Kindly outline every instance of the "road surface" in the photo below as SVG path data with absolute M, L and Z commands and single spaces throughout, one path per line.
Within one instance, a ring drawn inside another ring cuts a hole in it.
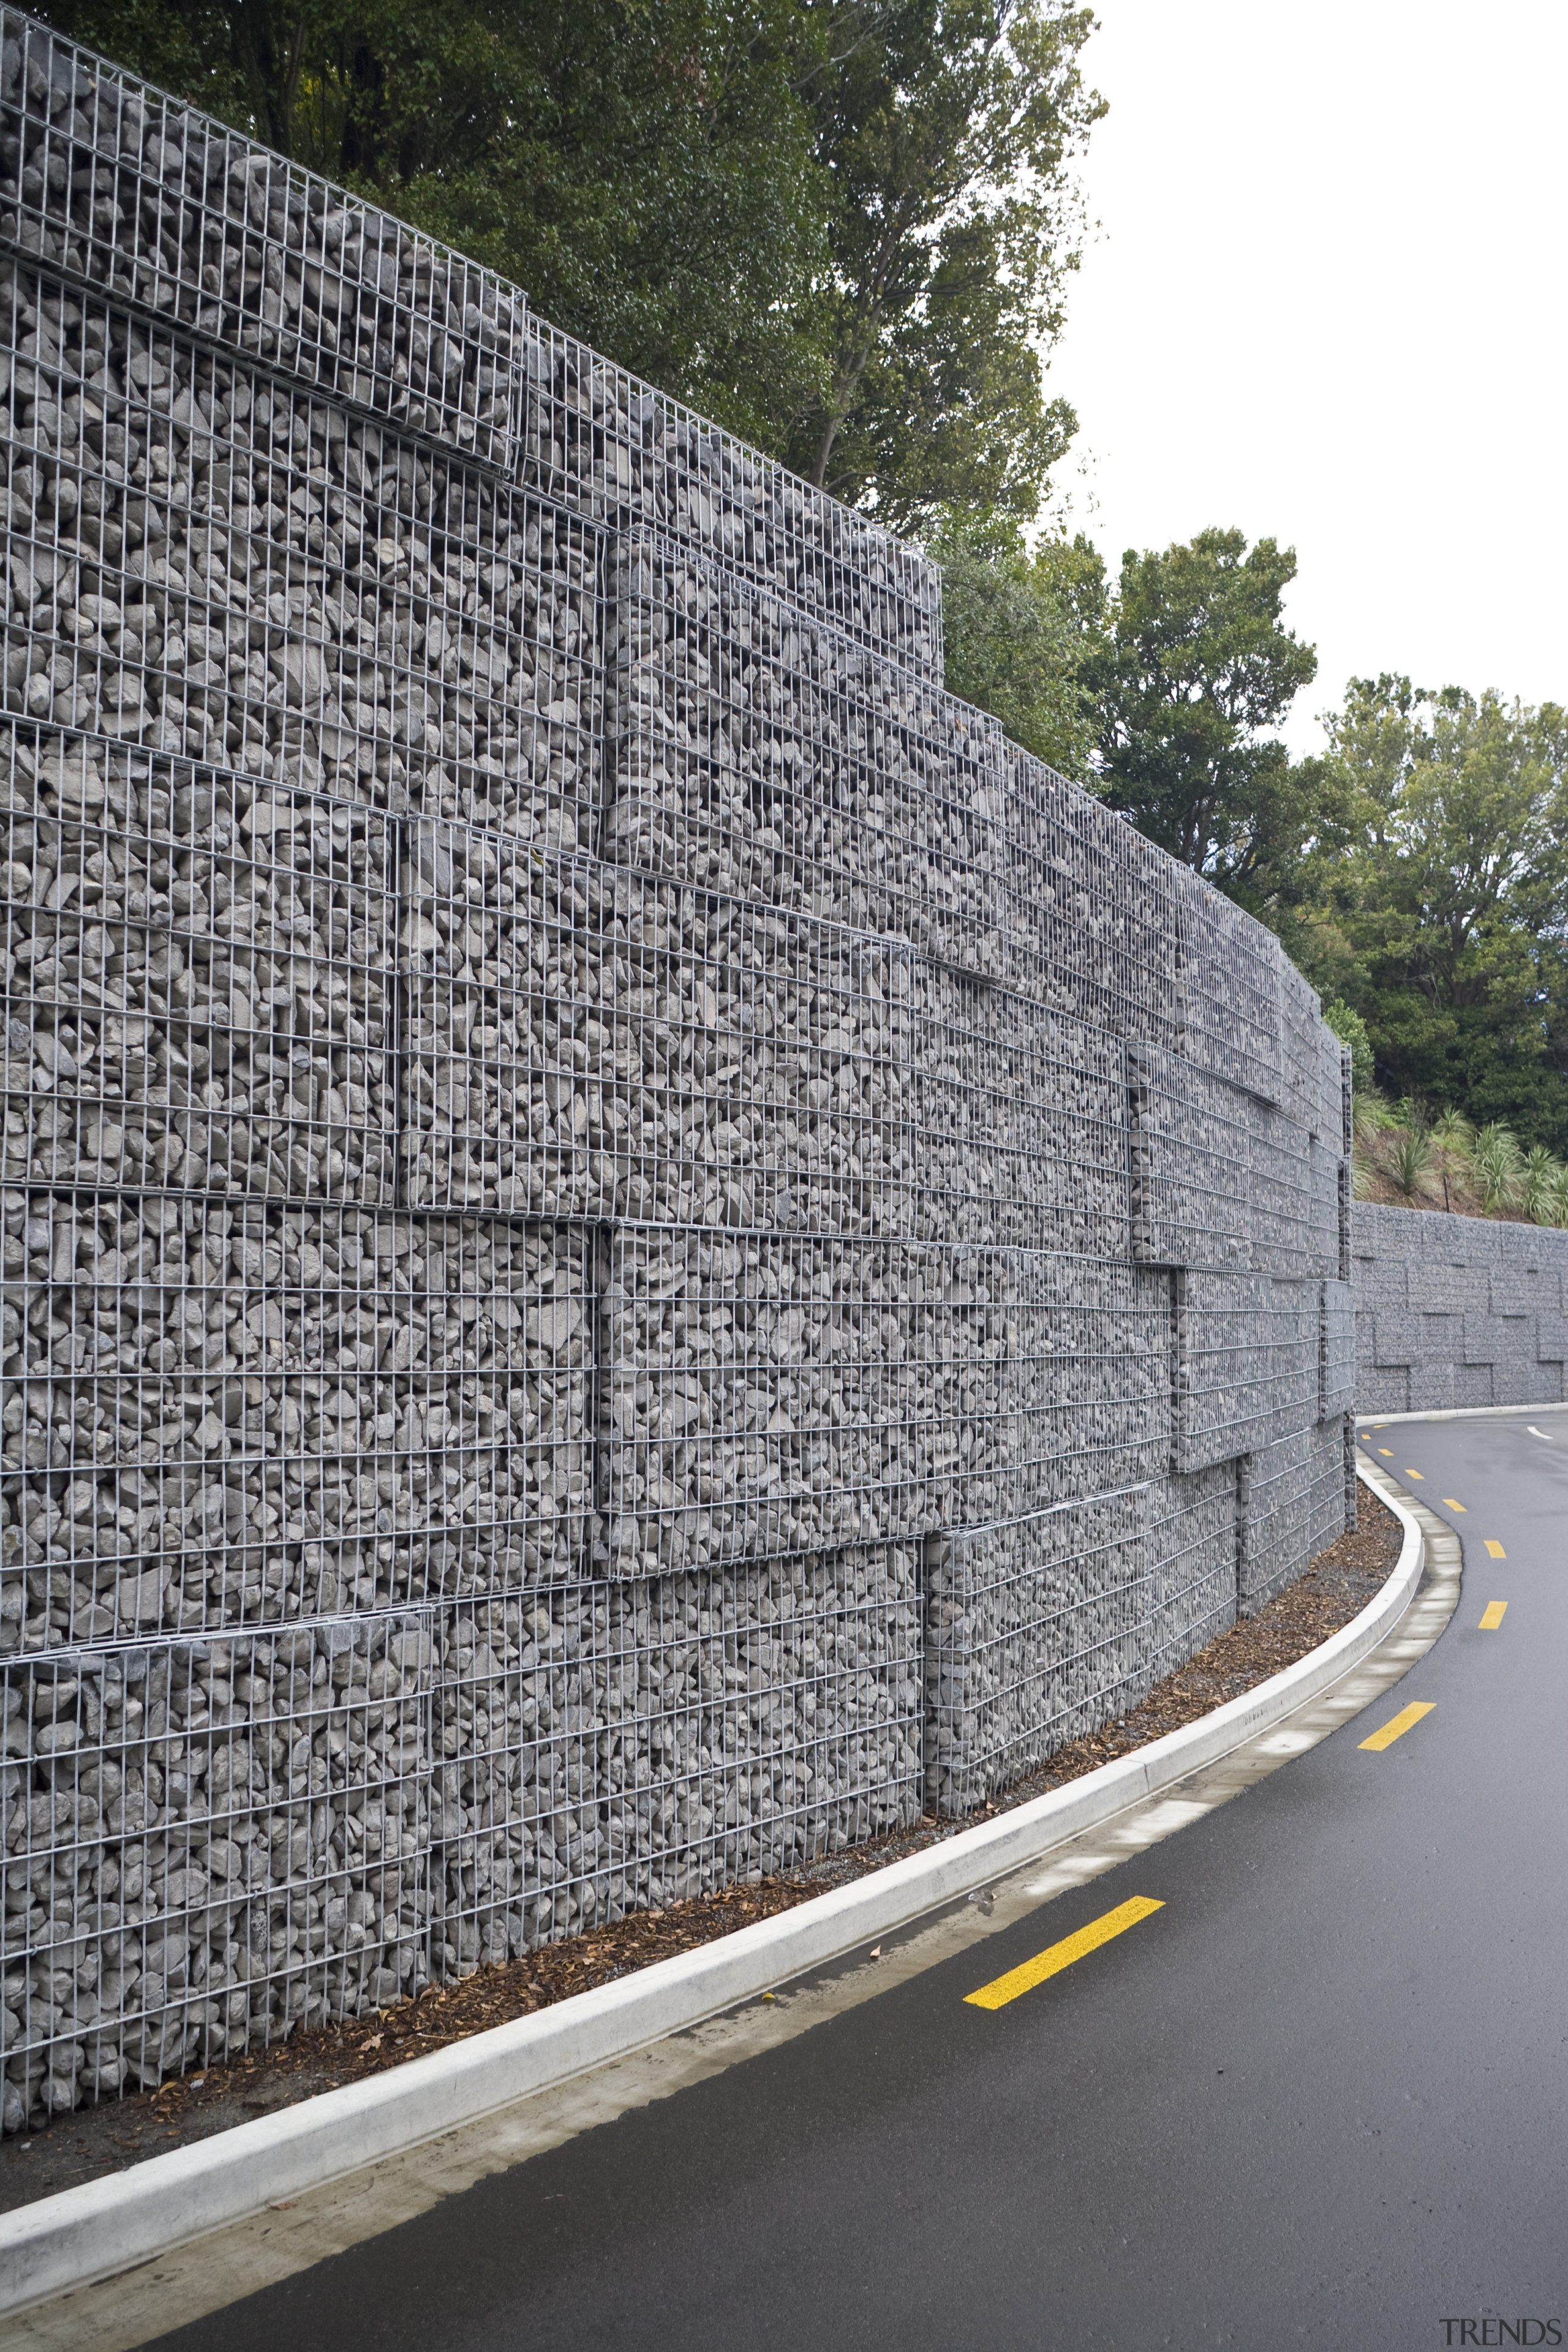
M 623 2352 L 1054 2347 L 1347 2347 L 1350 2352 L 1412 2352 L 1452 2343 L 1568 2343 L 1568 1414 L 1510 1418 L 1357 1427 L 1389 1470 L 1464 1538 L 1464 1592 L 1449 1628 L 1401 1684 L 1321 1745 L 1176 1834 L 958 1955 L 777 2047 L 580 2135 L 343 2253 L 158 2340 L 172 2352 Z M 1380 1748 L 1362 1744 L 1385 1724 L 1408 1725 Z M 1022 1969 L 982 2007 L 968 1996 Z

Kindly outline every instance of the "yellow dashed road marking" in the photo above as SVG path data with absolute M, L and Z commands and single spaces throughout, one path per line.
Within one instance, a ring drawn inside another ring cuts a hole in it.
M 1425 1475 L 1412 1468 L 1406 1468 L 1404 1475 L 1420 1482 Z
M 1505 1601 L 1495 1601 L 1489 1603 L 1479 1622 L 1479 1630 L 1496 1630 L 1501 1625 L 1508 1605 Z
M 1465 1515 L 1467 1507 L 1453 1498 L 1443 1498 L 1445 1507 L 1461 1515 Z
M 1147 1898 L 1133 1898 L 1001 1977 L 964 1997 L 967 2004 L 995 2011 L 1062 1970 L 1163 1907 L 1162 1902 Z
M 1497 1559 L 1506 1559 L 1506 1552 L 1501 1544 L 1495 1539 L 1488 1538 L 1485 1541 L 1485 1549 L 1490 1557 Z
M 1378 1451 L 1381 1456 L 1392 1459 L 1392 1449 L 1384 1448 L 1379 1448 Z
M 1408 1706 L 1360 1745 L 1363 1749 L 1380 1752 L 1393 1744 L 1433 1709 L 1435 1703 L 1418 1703 Z

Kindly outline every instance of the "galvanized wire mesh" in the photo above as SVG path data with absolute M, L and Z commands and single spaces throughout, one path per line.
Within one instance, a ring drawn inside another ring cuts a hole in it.
M 1363 1412 L 1383 1413 L 1462 1406 L 1556 1402 L 1568 1398 L 1568 1238 L 1562 1231 L 1358 1203 L 1354 1221 L 1356 1390 Z
M 925 1555 L 926 1801 L 935 1811 L 966 1813 L 1070 1739 L 1130 1704 L 1149 1687 L 1160 1571 L 1158 1544 L 1151 1541 L 1148 1487 L 1063 1504 L 1022 1519 L 959 1529 L 928 1538 Z
M 318 385 L 339 398 L 505 465 L 513 457 L 520 425 L 524 299 L 487 271 L 161 93 L 135 83 L 42 26 L 7 10 L 0 19 L 0 235 L 63 275 L 166 315 L 182 328 Z
M 622 1916 L 628 1909 L 681 1900 L 733 1879 L 787 1867 L 913 1822 L 921 1806 L 921 1633 L 917 1561 L 910 1550 L 879 1545 L 733 1570 L 675 1573 L 645 1582 L 606 1580 L 457 1611 L 447 1620 L 437 1689 L 432 1964 L 440 1974 Z
M 542 323 L 489 275 L 8 14 L 0 16 L 0 466 L 5 664 L 0 726 L 0 1691 L 5 2127 L 370 2004 L 585 1926 L 979 1801 L 1136 1696 L 1283 1576 L 1343 1515 L 1351 1331 L 1343 1060 L 1270 936 L 940 688 L 941 582 L 929 561 Z
M 940 685 L 942 660 L 940 573 L 929 559 L 868 518 L 809 488 L 779 465 L 563 333 L 531 318 L 528 323 L 527 406 L 520 478 L 564 507 L 632 537 L 634 549 L 654 532 L 675 540 L 690 563 L 705 557 L 784 597 L 807 626 L 816 622 L 847 641 Z
M 743 1558 L 987 1522 L 1001 1509 L 1027 1510 L 1130 1486 L 1169 1449 L 1164 1314 L 1125 1264 L 1000 1250 L 919 1248 L 639 1230 L 619 1238 L 609 1261 L 601 1359 L 607 1413 L 601 1486 L 612 1563 L 633 1573 L 726 1557 Z

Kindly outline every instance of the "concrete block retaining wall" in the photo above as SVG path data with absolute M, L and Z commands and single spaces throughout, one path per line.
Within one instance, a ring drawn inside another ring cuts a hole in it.
M 1568 1398 L 1568 1231 L 1360 1203 L 1354 1209 L 1352 1250 L 1357 1353 L 1356 1409 L 1367 1414 L 1562 1402 Z
M 6 618 L 0 787 L 5 1112 L 0 1136 L 0 1886 L 5 2128 L 609 1918 L 982 1799 L 1112 1712 L 1292 1573 L 1342 1525 L 1349 1343 L 1345 1077 L 1340 1048 L 1270 935 L 942 690 L 940 577 L 925 559 L 533 318 L 518 290 L 5 12 L 0 16 L 0 419 Z

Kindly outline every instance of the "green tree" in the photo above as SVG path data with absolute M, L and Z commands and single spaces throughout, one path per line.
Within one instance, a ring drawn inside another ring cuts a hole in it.
M 994 715 L 1012 739 L 1076 781 L 1088 780 L 1094 744 L 1093 709 L 1082 683 L 1084 667 L 1098 645 L 1105 620 L 1104 564 L 1087 539 L 1045 539 L 1030 552 L 1017 525 L 1006 517 L 967 517 L 949 513 L 926 541 L 942 566 L 945 680 L 950 691 Z
M 945 502 L 1034 517 L 1047 472 L 1076 429 L 1071 409 L 1045 396 L 1041 350 L 1058 329 L 1064 276 L 1077 262 L 1077 216 L 1068 168 L 1101 104 L 1083 89 L 1076 59 L 1093 19 L 1057 0 L 597 0 L 572 9 L 536 0 L 39 0 L 61 28 L 520 281 L 542 316 L 770 449 L 812 479 L 904 525 Z
M 824 357 L 824 377 L 789 418 L 784 453 L 796 470 L 848 500 L 870 502 L 900 526 L 946 505 L 1034 519 L 1047 474 L 1077 427 L 1069 406 L 1046 397 L 1041 352 L 1059 330 L 1064 277 L 1078 262 L 1079 219 L 1068 169 L 1104 103 L 1084 88 L 1077 59 L 1094 18 L 1057 0 L 803 0 L 820 46 L 800 75 L 818 165 L 830 188 L 830 264 L 817 288 L 814 337 Z
M 333 179 L 342 182 L 521 282 L 541 314 L 742 432 L 777 439 L 781 384 L 797 406 L 826 373 L 812 336 L 818 287 L 827 268 L 828 187 L 815 161 L 800 85 L 817 31 L 793 0 L 603 0 L 574 9 L 528 0 L 43 0 L 44 12 L 63 29 Z
M 1315 921 L 1308 961 L 1320 985 L 1333 984 L 1364 1018 L 1381 1080 L 1393 1091 L 1464 1111 L 1477 1124 L 1502 1120 L 1531 1141 L 1562 1143 L 1568 1136 L 1568 719 L 1562 709 L 1447 688 L 1435 694 L 1387 675 L 1351 681 L 1342 710 L 1327 717 L 1331 760 L 1353 806 L 1345 844 Z
M 1369 1092 L 1375 1084 L 1374 1057 L 1370 1035 L 1364 1019 L 1340 997 L 1325 1000 L 1322 1005 L 1322 1018 L 1340 1041 L 1351 1047 L 1352 1091 L 1358 1094 Z
M 1124 555 L 1105 642 L 1086 667 L 1085 682 L 1097 705 L 1097 789 L 1150 837 L 1261 914 L 1297 904 L 1307 892 L 1311 854 L 1339 816 L 1339 782 L 1321 761 L 1294 761 L 1272 733 L 1295 695 L 1315 674 L 1316 653 L 1282 625 L 1280 600 L 1296 570 L 1294 551 L 1264 538 L 1249 549 L 1240 530 L 1210 529 L 1187 544 Z

